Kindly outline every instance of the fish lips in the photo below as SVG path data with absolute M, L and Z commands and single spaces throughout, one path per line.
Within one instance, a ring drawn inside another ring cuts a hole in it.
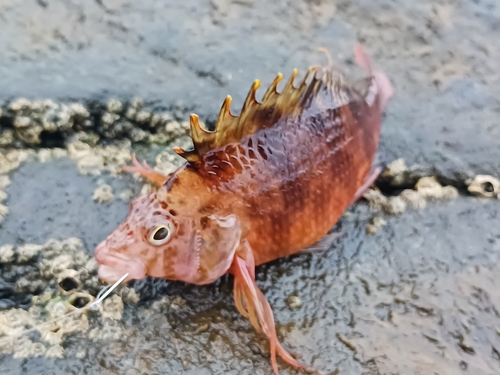
M 142 279 L 146 277 L 146 267 L 142 262 L 128 258 L 119 253 L 110 252 L 106 245 L 105 240 L 98 245 L 95 251 L 95 258 L 100 265 L 98 271 L 98 277 L 102 280 L 108 283 L 114 283 L 124 275 L 128 273 L 127 278 L 123 281 L 128 281 L 134 279 Z

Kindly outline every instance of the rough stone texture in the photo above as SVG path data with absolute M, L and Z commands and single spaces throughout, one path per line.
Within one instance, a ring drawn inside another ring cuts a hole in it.
M 204 120 L 215 118 L 225 94 L 233 97 L 236 114 L 253 80 L 260 77 L 265 88 L 279 70 L 288 76 L 295 66 L 303 73 L 308 66 L 326 61 L 316 47 L 327 46 L 340 64 L 352 63 L 352 44 L 361 41 L 393 81 L 396 96 L 389 106 L 383 126 L 382 143 L 388 161 L 401 157 L 409 167 L 417 163 L 436 172 L 442 179 L 462 182 L 480 173 L 500 177 L 500 83 L 500 38 L 500 8 L 494 0 L 468 2 L 442 1 L 290 1 L 258 2 L 250 0 L 141 1 L 111 0 L 82 1 L 44 0 L 25 2 L 6 0 L 0 2 L 0 83 L 0 101 L 14 98 L 96 101 L 105 106 L 109 98 L 128 99 L 138 96 L 162 109 L 181 103 L 199 113 Z M 500 373 L 499 301 L 500 231 L 498 220 L 500 201 L 461 196 L 448 201 L 429 202 L 420 212 L 409 208 L 398 217 L 384 217 L 388 223 L 371 236 L 365 230 L 374 214 L 361 202 L 343 218 L 338 228 L 348 234 L 329 251 L 284 259 L 258 269 L 258 281 L 273 306 L 282 342 L 306 362 L 331 373 L 338 368 L 341 374 L 466 374 L 491 375 Z M 214 285 L 202 287 L 148 280 L 134 284 L 145 303 L 135 306 L 124 304 L 124 320 L 92 330 L 92 335 L 76 335 L 65 343 L 63 359 L 0 357 L 0 366 L 6 374 L 61 374 L 86 372 L 104 374 L 272 374 L 265 342 L 237 312 L 233 304 L 230 278 L 224 278 Z M 12 182 L 6 189 L 9 212 L 0 228 L 0 244 L 44 243 L 50 238 L 81 237 L 89 251 L 124 218 L 128 204 L 119 198 L 101 205 L 92 200 L 98 177 L 78 175 L 75 162 L 64 158 L 40 164 L 30 162 L 10 174 Z M 11 296 L 0 272 L 2 308 L 29 305 L 23 296 Z M 141 190 L 131 178 L 117 179 L 105 175 L 99 177 L 112 186 L 117 196 L 127 189 Z M 290 310 L 287 300 L 292 295 L 299 297 L 302 307 Z M 280 363 L 283 374 L 299 374 Z

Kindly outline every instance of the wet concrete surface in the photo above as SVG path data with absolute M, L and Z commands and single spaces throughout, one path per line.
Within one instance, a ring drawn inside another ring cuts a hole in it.
M 287 76 L 295 66 L 304 72 L 309 65 L 325 62 L 317 47 L 326 45 L 341 64 L 352 63 L 352 44 L 360 40 L 390 77 L 396 92 L 383 124 L 382 144 L 388 160 L 403 157 L 408 165 L 417 163 L 433 169 L 441 177 L 462 185 L 466 177 L 481 173 L 500 176 L 500 99 L 499 45 L 500 7 L 493 1 L 456 2 L 322 1 L 270 2 L 238 1 L 133 2 L 123 1 L 17 1 L 0 1 L 0 82 L 0 98 L 23 97 L 106 101 L 109 97 L 127 98 L 139 96 L 159 108 L 168 108 L 180 101 L 206 119 L 214 118 L 225 95 L 232 94 L 236 114 L 253 79 L 261 78 L 265 87 L 279 70 Z M 290 257 L 258 268 L 258 282 L 272 305 L 283 343 L 304 362 L 331 373 L 338 369 L 340 374 L 500 374 L 500 252 L 499 201 L 462 196 L 447 202 L 430 202 L 423 211 L 407 210 L 402 216 L 385 218 L 389 223 L 372 237 L 364 232 L 373 214 L 364 202 L 355 205 L 338 225 L 347 234 L 327 252 Z M 237 312 L 232 301 L 232 280 L 225 277 L 212 286 L 198 287 L 154 279 L 135 283 L 143 301 L 137 305 L 125 304 L 124 320 L 117 323 L 119 336 L 95 341 L 84 334 L 70 336 L 64 343 L 65 359 L 0 357 L 2 374 L 272 374 L 266 343 Z M 0 230 L 0 244 L 43 243 L 51 238 L 81 237 L 88 252 L 126 216 L 127 203 L 118 199 L 102 205 L 91 199 L 100 178 L 118 191 L 130 188 L 137 194 L 141 187 L 130 178 L 79 176 L 73 160 L 61 159 L 42 164 L 28 163 L 11 173 L 12 183 L 6 190 L 9 212 Z M 291 295 L 300 298 L 301 308 L 290 308 L 286 301 Z M 299 373 L 280 363 L 283 375 Z

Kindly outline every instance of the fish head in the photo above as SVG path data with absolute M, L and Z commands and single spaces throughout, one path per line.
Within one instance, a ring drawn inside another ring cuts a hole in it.
M 127 219 L 98 245 L 95 251 L 95 257 L 99 265 L 98 277 L 109 283 L 113 283 L 126 273 L 129 274 L 126 280 L 139 279 L 150 276 L 199 284 L 211 283 L 227 272 L 231 264 L 236 250 L 240 243 L 241 229 L 236 216 L 232 215 L 201 214 L 199 204 L 192 205 L 197 199 L 191 199 L 189 204 L 179 204 L 178 200 L 169 200 L 162 191 L 142 195 L 131 202 Z

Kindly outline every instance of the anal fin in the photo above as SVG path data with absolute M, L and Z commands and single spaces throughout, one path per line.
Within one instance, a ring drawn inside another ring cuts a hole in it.
M 333 232 L 327 234 L 322 238 L 318 241 L 312 245 L 300 251 L 296 254 L 300 255 L 301 254 L 307 254 L 320 252 L 324 251 L 329 250 L 332 245 L 336 240 L 340 238 L 346 234 L 345 232 Z
M 360 188 L 356 192 L 349 204 L 350 206 L 360 199 L 364 194 L 375 182 L 380 174 L 383 170 L 386 164 L 381 152 L 377 152 L 373 161 L 372 166 L 369 172 L 366 177 L 364 182 Z

